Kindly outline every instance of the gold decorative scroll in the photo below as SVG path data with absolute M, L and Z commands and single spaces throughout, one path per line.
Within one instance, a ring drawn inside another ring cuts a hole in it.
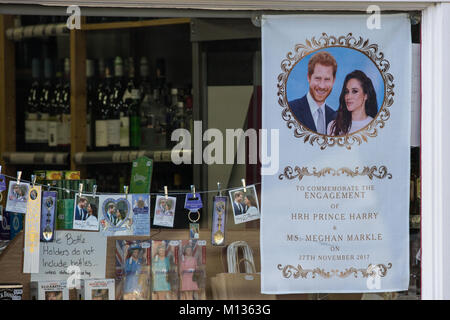
M 392 268 L 392 263 L 388 263 L 388 265 L 380 264 L 374 265 L 370 264 L 366 269 L 362 268 L 358 269 L 353 267 L 345 269 L 344 271 L 334 270 L 326 271 L 323 269 L 318 268 L 312 269 L 304 269 L 300 264 L 296 267 L 292 265 L 288 265 L 284 266 L 280 264 L 276 267 L 282 272 L 283 277 L 288 279 L 292 277 L 295 279 L 301 278 L 306 279 L 310 273 L 313 280 L 316 276 L 320 276 L 325 279 L 329 279 L 336 276 L 340 278 L 346 278 L 352 275 L 357 279 L 360 272 L 363 278 L 379 276 L 380 277 L 385 277 L 388 271 L 388 270 Z
M 386 178 L 388 179 L 392 179 L 392 174 L 388 172 L 387 166 L 382 166 L 378 168 L 375 166 L 370 167 L 366 166 L 360 171 L 359 166 L 352 170 L 346 167 L 337 169 L 332 168 L 328 167 L 318 170 L 314 166 L 311 173 L 307 167 L 301 167 L 295 166 L 294 170 L 291 166 L 286 166 L 283 173 L 279 175 L 279 180 L 283 180 L 285 178 L 292 180 L 298 178 L 299 182 L 306 176 L 313 176 L 318 178 L 322 177 L 326 175 L 339 176 L 342 174 L 345 174 L 350 177 L 363 176 L 367 176 L 371 180 L 374 178 L 382 179 Z
M 322 36 L 317 39 L 313 36 L 311 40 L 306 39 L 304 44 L 297 44 L 294 48 L 293 52 L 288 52 L 285 59 L 281 60 L 281 65 L 282 73 L 278 75 L 277 79 L 278 97 L 278 103 L 283 109 L 281 113 L 282 117 L 289 129 L 293 129 L 295 137 L 303 140 L 303 142 L 312 145 L 316 144 L 323 150 L 328 147 L 338 146 L 350 149 L 355 145 L 359 145 L 378 135 L 378 130 L 384 127 L 386 122 L 390 117 L 390 111 L 387 109 L 392 106 L 394 93 L 394 78 L 391 74 L 387 72 L 390 68 L 390 62 L 384 58 L 384 53 L 380 51 L 377 44 L 371 44 L 368 39 L 358 38 L 349 33 L 345 36 L 330 36 L 322 32 Z M 384 81 L 385 89 L 383 102 L 376 117 L 365 127 L 351 134 L 340 136 L 330 136 L 317 133 L 312 131 L 303 125 L 294 117 L 288 104 L 287 93 L 287 83 L 290 73 L 296 64 L 306 56 L 318 50 L 332 47 L 342 47 L 356 50 L 367 56 L 376 66 L 380 73 Z

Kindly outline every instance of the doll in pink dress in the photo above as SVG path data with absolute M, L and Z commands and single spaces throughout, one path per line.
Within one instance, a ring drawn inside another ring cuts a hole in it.
M 193 276 L 198 264 L 196 259 L 193 255 L 193 248 L 188 244 L 184 249 L 183 255 L 180 267 L 181 279 L 181 292 L 183 300 L 194 300 L 194 292 L 199 290 L 197 283 L 193 280 Z

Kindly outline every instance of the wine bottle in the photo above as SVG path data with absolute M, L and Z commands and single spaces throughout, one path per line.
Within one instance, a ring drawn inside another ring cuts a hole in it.
M 96 88 L 94 74 L 95 76 L 95 71 L 94 60 L 88 59 L 86 61 L 87 90 L 87 104 L 86 127 L 86 138 L 87 150 L 89 151 L 93 150 L 93 137 L 95 136 L 92 131 L 94 127 L 93 123 L 94 121 L 94 117 L 93 112 L 95 103 L 96 93 Z
M 64 82 L 61 99 L 62 119 L 62 146 L 66 148 L 70 145 L 71 141 L 71 123 L 70 100 L 70 59 L 65 57 L 64 62 Z
M 178 103 L 179 102 L 178 97 L 179 92 L 177 88 L 172 88 L 170 91 L 170 102 L 167 106 L 166 111 L 166 128 L 167 132 L 166 139 L 166 144 L 169 148 L 175 144 L 171 139 L 171 135 L 173 131 L 177 128 L 177 120 L 176 116 Z
M 185 108 L 184 103 L 183 101 L 179 101 L 177 102 L 176 119 L 177 119 L 176 124 L 177 124 L 175 129 L 181 128 L 185 128 L 186 118 Z
M 134 60 L 130 58 L 130 76 L 128 84 L 128 97 L 127 102 L 130 120 L 130 145 L 131 149 L 138 149 L 141 144 L 141 132 L 140 128 L 141 124 L 140 110 L 140 106 L 142 98 L 142 93 L 141 89 L 149 86 L 145 68 L 141 66 L 141 73 L 143 70 L 144 76 L 144 84 L 138 85 L 135 79 L 134 68 Z
M 41 90 L 40 83 L 40 62 L 38 58 L 32 58 L 32 76 L 33 80 L 28 96 L 27 101 L 27 105 L 25 115 L 25 143 L 32 146 L 34 150 L 34 146 L 37 142 L 37 136 L 38 116 L 37 112 L 39 107 L 39 102 Z
M 148 61 L 146 57 L 141 57 L 140 61 L 139 62 L 139 71 L 140 79 L 139 88 L 141 95 L 141 100 L 143 100 L 147 94 L 152 94 L 151 89 L 151 81 L 149 77 L 150 73 L 149 72 L 149 66 Z
M 110 68 L 107 66 L 105 66 L 104 71 L 104 81 L 99 84 L 97 92 L 97 101 L 95 127 L 95 146 L 97 150 L 106 150 L 108 147 L 109 138 L 108 137 L 108 110 L 110 106 L 110 101 L 112 93 L 112 78 Z M 102 62 L 99 61 L 99 67 L 102 71 Z
M 141 135 L 140 142 L 140 148 L 145 150 L 146 149 L 151 149 L 151 143 L 153 135 L 154 118 L 151 111 L 151 106 L 153 98 L 153 94 L 152 89 L 151 82 L 149 78 L 149 72 L 148 61 L 146 57 L 141 57 L 140 62 L 140 90 L 141 94 L 140 115 L 140 131 Z
M 154 144 L 156 148 L 161 150 L 165 150 L 167 146 L 167 134 L 168 130 L 167 117 L 166 112 L 167 114 L 167 106 L 165 102 L 168 101 L 167 96 L 162 95 L 165 91 L 160 88 L 154 89 L 153 103 L 151 108 L 154 115 L 154 125 L 156 136 L 155 134 L 155 139 Z
M 141 142 L 140 121 L 141 123 L 140 116 L 140 97 L 141 95 L 139 89 L 136 88 L 132 90 L 130 108 L 129 106 L 130 114 L 130 144 L 132 149 L 139 149 Z
M 111 96 L 110 101 L 110 105 L 108 109 L 108 147 L 111 149 L 118 149 L 120 146 L 120 110 L 122 109 L 123 87 L 123 62 L 121 57 L 116 57 L 114 61 L 114 68 L 115 74 L 114 85 Z
M 188 129 L 192 136 L 193 134 L 193 106 L 192 87 L 189 91 L 188 89 L 189 94 L 187 94 L 185 98 L 186 116 L 186 121 L 185 128 Z
M 128 70 L 129 68 L 128 80 L 122 99 L 122 103 L 120 113 L 120 145 L 121 149 L 128 149 L 130 146 L 130 107 L 132 99 L 132 92 L 136 89 L 135 78 L 134 60 L 131 56 L 128 60 Z
M 41 150 L 46 150 L 48 147 L 48 131 L 49 109 L 49 105 L 51 100 L 52 88 L 52 64 L 50 58 L 45 58 L 44 63 L 44 74 L 45 82 L 43 86 L 42 93 L 40 97 L 40 101 L 39 105 L 38 114 L 37 137 L 38 145 Z
M 61 130 L 61 120 L 60 99 L 62 94 L 63 82 L 61 68 L 61 64 L 56 62 L 55 84 L 52 88 L 52 93 L 49 95 L 50 99 L 48 107 L 48 144 L 49 150 L 56 150 L 61 144 L 62 133 Z

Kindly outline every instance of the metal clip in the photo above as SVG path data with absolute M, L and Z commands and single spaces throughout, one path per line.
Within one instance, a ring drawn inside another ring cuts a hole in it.
M 93 185 L 93 195 L 95 198 L 97 190 L 97 185 Z
M 34 187 L 36 182 L 36 175 L 31 175 L 32 185 L 32 187 Z
M 241 179 L 244 190 L 244 192 L 247 192 L 246 186 L 246 182 L 245 179 Z
M 17 171 L 17 184 L 20 184 L 21 177 L 22 173 L 22 171 Z
M 189 200 L 198 200 L 198 196 L 197 198 L 196 195 L 195 185 L 191 185 L 190 188 L 191 186 L 191 190 L 192 198 L 188 199 Z
M 168 198 L 168 190 L 167 186 L 164 186 L 165 199 L 167 200 Z
M 124 186 L 124 191 L 126 199 L 127 201 L 128 199 L 128 186 Z
M 217 185 L 219 196 L 222 197 L 221 185 L 220 182 L 217 182 Z
M 83 190 L 83 183 L 80 183 L 79 186 L 79 196 L 80 198 Z

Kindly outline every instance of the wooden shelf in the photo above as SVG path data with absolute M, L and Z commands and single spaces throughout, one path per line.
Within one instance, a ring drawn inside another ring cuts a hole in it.
M 100 30 L 123 29 L 136 28 L 149 27 L 153 27 L 170 25 L 185 24 L 189 24 L 192 20 L 189 18 L 168 18 L 166 19 L 156 19 L 140 21 L 136 21 L 128 22 L 129 21 L 122 22 L 100 23 L 82 24 L 81 30 L 88 31 Z
M 70 162 L 68 160 L 69 152 L 5 152 L 1 155 L 3 160 L 6 164 L 19 165 L 32 165 L 36 164 L 43 165 L 66 165 Z
M 128 150 L 123 151 L 117 150 L 119 151 L 102 151 L 80 152 L 75 153 L 73 158 L 76 165 L 102 164 L 125 163 L 131 163 L 139 157 L 144 156 L 151 158 L 155 162 L 171 162 L 171 150 L 154 151 L 146 150 L 126 151 Z M 184 152 L 188 153 L 191 158 L 191 150 L 185 150 Z

